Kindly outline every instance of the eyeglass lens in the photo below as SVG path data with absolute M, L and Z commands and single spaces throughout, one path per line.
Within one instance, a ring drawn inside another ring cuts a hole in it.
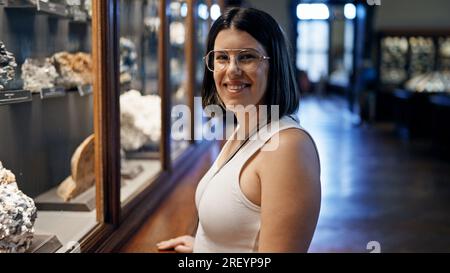
M 234 56 L 236 63 L 240 69 L 247 71 L 251 71 L 256 69 L 258 65 L 262 58 L 262 57 L 258 52 L 250 50 L 244 50 L 237 52 Z M 210 51 L 206 58 L 208 69 L 212 71 L 221 71 L 225 69 L 230 63 L 231 59 L 230 54 L 226 51 Z

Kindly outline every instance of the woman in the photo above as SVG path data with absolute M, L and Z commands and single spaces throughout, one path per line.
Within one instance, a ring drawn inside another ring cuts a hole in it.
M 266 13 L 255 9 L 241 8 L 231 8 L 215 21 L 209 33 L 207 49 L 208 53 L 205 57 L 206 66 L 202 94 L 203 106 L 218 104 L 234 112 L 239 125 L 232 137 L 228 140 L 211 168 L 202 179 L 197 188 L 195 199 L 199 215 L 199 224 L 195 238 L 187 235 L 159 243 L 157 247 L 161 250 L 174 248 L 178 252 L 306 252 L 311 242 L 318 218 L 320 207 L 320 166 L 318 154 L 312 138 L 301 128 L 293 115 L 297 111 L 299 104 L 295 74 L 288 52 L 287 44 L 282 31 L 274 19 Z M 277 130 L 261 134 L 257 140 L 249 140 L 255 131 L 269 125 L 262 122 L 255 127 L 248 124 L 253 115 L 237 109 L 237 105 L 247 106 L 278 105 L 280 119 L 271 123 Z M 275 149 L 263 149 L 276 141 Z M 243 134 L 244 138 L 237 137 Z

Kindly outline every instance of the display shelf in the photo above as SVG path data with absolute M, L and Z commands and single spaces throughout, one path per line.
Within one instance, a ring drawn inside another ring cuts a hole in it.
M 8 90 L 4 91 L 0 91 L 0 105 L 14 104 L 17 103 L 29 102 L 32 101 L 32 94 L 30 91 L 26 90 Z
M 70 19 L 69 14 L 66 5 L 58 3 L 46 2 L 40 0 L 36 0 L 36 4 L 28 0 L 4 0 L 4 5 L 6 9 L 33 9 L 39 12 L 52 16 Z
M 121 195 L 120 199 L 122 204 L 126 203 L 133 199 L 139 193 L 144 189 L 150 186 L 155 180 L 158 174 L 161 170 L 161 163 L 157 160 L 126 160 L 128 167 L 137 167 L 139 166 L 143 168 L 143 170 L 136 178 L 130 179 L 122 178 Z
M 35 203 L 38 210 L 45 211 L 92 211 L 95 207 L 95 188 L 91 186 L 91 188 L 82 193 L 78 196 L 68 201 L 64 201 L 57 193 L 57 188 L 54 188 L 40 195 L 35 198 Z
M 96 210 L 88 212 L 77 212 L 55 211 L 38 211 L 38 216 L 35 223 L 35 234 L 52 234 L 58 238 L 62 246 L 55 252 L 66 252 L 68 247 L 75 242 L 81 242 L 81 239 L 93 229 L 97 224 L 96 217 Z
M 135 151 L 129 151 L 125 152 L 125 155 L 126 159 L 158 159 L 160 158 L 160 154 L 159 151 L 152 149 L 146 149 L 145 147 Z
M 400 98 L 394 93 L 396 89 L 408 89 L 406 85 L 409 80 L 419 75 L 430 73 L 447 71 L 449 66 L 450 52 L 450 32 L 443 30 L 398 30 L 381 30 L 377 36 L 378 41 L 377 60 L 377 71 L 376 116 L 377 121 L 393 121 L 396 117 L 394 116 L 397 109 L 395 109 L 395 101 Z
M 0 91 L 0 105 L 17 104 L 17 103 L 32 102 L 38 99 L 44 100 L 48 99 L 64 97 L 69 93 L 76 92 L 82 97 L 92 95 L 93 92 L 92 85 L 83 85 L 76 88 L 72 88 L 68 89 L 61 87 L 44 88 L 38 93 L 33 93 L 28 90 L 4 90 Z
M 61 243 L 55 235 L 47 235 L 35 234 L 33 237 L 32 243 L 30 247 L 26 252 L 27 253 L 53 253 L 55 252 L 62 247 Z

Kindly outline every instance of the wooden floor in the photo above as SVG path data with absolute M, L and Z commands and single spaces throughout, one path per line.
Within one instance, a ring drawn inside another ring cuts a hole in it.
M 313 136 L 317 144 L 321 158 L 322 204 L 318 225 L 309 252 L 369 252 L 368 243 L 373 241 L 380 246 L 382 252 L 450 252 L 450 162 L 438 159 L 431 151 L 429 142 L 425 140 L 403 140 L 396 136 L 393 124 L 355 125 L 353 116 L 347 112 L 345 102 L 338 98 L 316 98 L 312 97 L 302 100 L 300 115 L 303 125 Z M 155 213 L 120 251 L 125 252 L 156 252 L 155 242 L 184 234 L 193 234 L 197 223 L 194 201 L 195 188 L 204 171 L 208 168 L 218 151 L 218 146 L 198 160 L 198 163 Z

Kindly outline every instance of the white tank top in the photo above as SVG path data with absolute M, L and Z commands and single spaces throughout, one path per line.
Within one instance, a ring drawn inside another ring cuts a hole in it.
M 273 136 L 280 131 L 289 128 L 297 128 L 303 130 L 300 126 L 298 122 L 289 116 L 285 116 L 278 121 L 272 123 L 271 127 L 264 126 L 258 134 L 258 138 L 253 140 L 249 140 L 223 168 L 218 172 L 218 160 L 223 152 L 223 148 L 212 166 L 199 183 L 196 191 L 195 198 L 196 205 L 199 217 L 199 221 L 195 239 L 193 251 L 202 253 L 209 252 L 217 253 L 228 252 L 238 252 L 242 253 L 247 252 L 257 252 L 260 227 L 260 207 L 248 200 L 241 190 L 239 181 L 239 177 L 242 169 L 246 162 Z

